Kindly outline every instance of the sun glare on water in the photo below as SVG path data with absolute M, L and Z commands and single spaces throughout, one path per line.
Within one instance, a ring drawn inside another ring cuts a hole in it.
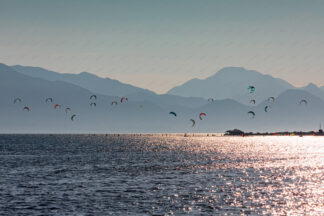
M 168 144 L 176 151 L 182 149 L 188 152 L 195 157 L 196 164 L 192 167 L 196 174 L 199 174 L 210 180 L 205 186 L 204 190 L 209 191 L 200 198 L 209 203 L 214 203 L 213 207 L 223 209 L 223 206 L 230 213 L 232 209 L 242 208 L 240 213 L 253 213 L 288 215 L 324 215 L 324 139 L 321 137 L 313 137 L 309 136 L 301 137 L 296 136 L 284 137 L 259 137 L 189 137 L 185 140 L 179 137 Z
M 7 215 L 14 212 L 18 214 L 29 215 L 42 212 L 46 214 L 52 213 L 49 208 L 66 215 L 73 213 L 82 215 L 86 212 L 94 215 L 106 212 L 118 215 L 126 215 L 130 213 L 136 215 L 190 214 L 203 215 L 238 215 L 242 214 L 261 215 L 324 215 L 324 137 L 227 137 L 168 135 L 163 135 L 16 135 L 1 135 L 0 176 L 0 214 Z

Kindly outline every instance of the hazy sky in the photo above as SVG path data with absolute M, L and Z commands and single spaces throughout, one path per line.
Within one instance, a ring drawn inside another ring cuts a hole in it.
M 293 84 L 300 86 L 311 82 L 324 86 L 324 1 L 302 0 L 271 1 L 253 0 L 238 1 L 224 0 L 117 0 L 113 1 L 55 0 L 0 0 L 0 62 L 11 65 L 17 64 L 43 67 L 55 71 L 67 73 L 91 72 L 103 77 L 108 77 L 161 93 L 192 78 L 204 78 L 210 76 L 223 67 L 230 66 L 240 66 L 285 79 Z

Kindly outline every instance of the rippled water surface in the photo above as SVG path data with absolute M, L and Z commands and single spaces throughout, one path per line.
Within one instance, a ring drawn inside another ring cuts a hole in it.
M 0 135 L 0 215 L 145 215 L 158 214 L 174 215 L 185 214 L 202 215 L 223 214 L 234 215 L 243 214 L 324 215 L 324 137 L 192 137 L 149 135 L 142 136 L 120 135 Z

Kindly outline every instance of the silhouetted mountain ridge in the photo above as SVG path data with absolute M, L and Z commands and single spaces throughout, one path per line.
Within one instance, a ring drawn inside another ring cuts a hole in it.
M 102 78 L 90 73 L 86 72 L 82 72 L 78 74 L 63 74 L 56 72 L 44 69 L 45 68 L 25 66 L 16 65 L 11 68 L 23 74 L 34 77 L 42 78 L 46 80 L 53 81 L 63 81 L 77 85 L 99 94 L 112 95 L 121 97 L 126 95 L 131 94 L 142 91 L 152 92 L 151 91 L 133 86 L 128 84 L 121 83 L 120 81 L 108 78 Z
M 244 104 L 248 104 L 249 100 L 253 98 L 259 103 L 265 98 L 272 96 L 277 96 L 286 90 L 296 88 L 284 80 L 265 75 L 253 70 L 247 70 L 241 67 L 227 67 L 222 69 L 213 75 L 203 80 L 195 79 L 189 81 L 168 91 L 168 94 L 183 96 L 189 96 L 209 98 L 210 97 L 217 99 L 224 99 L 228 98 L 236 100 Z M 250 85 L 256 86 L 256 90 L 254 94 L 250 94 L 246 88 Z
M 51 81 L 22 74 L 3 64 L 0 64 L 0 99 L 3 103 L 0 107 L 0 132 L 16 133 L 20 132 L 47 133 L 113 133 L 188 132 L 223 132 L 232 128 L 237 128 L 248 131 L 308 130 L 315 129 L 324 119 L 324 103 L 322 99 L 308 92 L 318 90 L 317 86 L 312 84 L 305 87 L 306 91 L 301 88 L 288 89 L 279 94 L 273 103 L 265 99 L 269 97 L 261 98 L 258 105 L 244 105 L 232 99 L 220 99 L 212 102 L 196 97 L 184 97 L 169 95 L 158 95 L 152 92 L 142 91 L 127 95 L 130 100 L 120 104 L 120 97 L 97 94 L 96 107 L 90 107 L 90 96 L 93 92 L 72 83 L 61 81 Z M 14 97 L 22 97 L 22 103 L 13 104 Z M 46 97 L 53 97 L 53 104 L 44 102 Z M 256 113 L 255 119 L 246 113 L 250 110 Z M 78 115 L 74 122 L 70 120 L 72 112 Z M 22 111 L 23 106 L 30 106 L 31 112 Z M 66 107 L 70 107 L 73 111 L 67 114 L 63 111 Z M 204 111 L 207 116 L 200 120 L 198 115 Z M 62 104 L 62 109 L 53 109 L 56 103 Z M 308 104 L 299 104 L 302 99 L 308 100 Z M 197 123 L 193 128 L 190 119 L 194 119 Z M 178 117 L 169 114 L 170 110 L 176 112 Z M 83 72 L 81 76 L 87 77 L 93 75 Z M 110 105 L 113 100 L 118 101 L 118 105 Z M 271 106 L 267 113 L 264 109 L 264 106 Z M 243 81 L 243 91 L 247 90 Z M 254 74 L 253 70 L 247 73 Z M 255 84 L 258 91 L 261 89 Z
M 323 101 L 324 99 L 324 90 L 320 88 L 316 85 L 313 83 L 309 83 L 307 86 L 299 88 L 306 91 L 312 94 L 313 95 L 318 97 L 322 99 Z

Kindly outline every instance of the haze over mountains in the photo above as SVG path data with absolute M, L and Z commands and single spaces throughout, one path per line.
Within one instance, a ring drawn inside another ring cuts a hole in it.
M 192 97 L 185 98 L 174 95 L 158 95 L 152 91 L 145 89 L 139 88 L 128 84 L 122 83 L 117 80 L 113 80 L 109 78 L 101 78 L 97 76 L 90 73 L 84 72 L 77 74 L 63 74 L 56 72 L 47 70 L 39 67 L 35 67 L 15 65 L 10 68 L 12 68 L 20 73 L 33 77 L 41 78 L 50 81 L 62 81 L 80 86 L 93 92 L 93 93 L 107 95 L 123 97 L 123 96 L 127 96 L 140 101 L 143 100 L 148 100 L 154 102 L 162 107 L 165 104 L 170 105 L 181 106 L 198 107 L 202 105 L 208 103 L 202 98 L 190 98 Z
M 197 79 L 193 79 L 179 86 L 174 87 L 161 97 L 152 91 L 127 84 L 108 78 L 102 78 L 87 72 L 83 72 L 79 74 L 64 74 L 47 70 L 43 68 L 37 67 L 15 65 L 10 67 L 21 73 L 33 77 L 42 78 L 49 81 L 62 81 L 74 84 L 87 89 L 95 93 L 122 97 L 123 96 L 131 96 L 139 100 L 145 100 L 149 98 L 157 103 L 164 104 L 159 100 L 163 100 L 168 104 L 168 100 L 162 98 L 169 98 L 171 104 L 176 104 L 182 97 L 190 98 L 197 103 L 194 107 L 200 106 L 204 99 L 213 98 L 217 100 L 228 99 L 233 99 L 248 106 L 251 98 L 255 99 L 257 104 L 261 103 L 262 101 L 271 96 L 276 97 L 288 89 L 302 89 L 320 98 L 324 99 L 324 86 L 320 88 L 312 83 L 304 87 L 297 88 L 284 80 L 267 75 L 265 75 L 253 70 L 247 70 L 241 67 L 227 67 L 222 69 L 213 75 L 203 80 Z M 255 86 L 257 90 L 252 96 L 247 89 L 249 85 Z M 182 105 L 191 106 L 191 103 L 186 103 Z
M 193 79 L 179 86 L 175 87 L 168 91 L 168 94 L 178 95 L 186 97 L 191 96 L 202 97 L 207 98 L 211 97 L 215 99 L 226 99 L 228 98 L 236 100 L 244 104 L 249 103 L 251 96 L 258 103 L 262 102 L 266 98 L 272 96 L 276 97 L 286 90 L 295 88 L 294 86 L 283 80 L 266 75 L 264 75 L 256 71 L 248 70 L 238 67 L 228 67 L 222 69 L 213 75 L 203 80 L 197 79 Z M 252 96 L 246 88 L 251 85 L 255 86 L 257 90 Z
M 41 68 L 18 66 L 8 66 L 0 63 L 0 99 L 2 103 L 0 110 L 0 133 L 19 133 L 29 132 L 38 133 L 92 133 L 179 132 L 223 132 L 229 129 L 237 128 L 248 131 L 307 130 L 316 130 L 318 126 L 324 119 L 324 90 L 313 84 L 301 88 L 297 88 L 283 80 L 256 72 L 234 67 L 225 68 L 205 80 L 194 79 L 170 90 L 167 94 L 160 95 L 153 92 L 106 78 L 101 78 L 89 73 L 73 74 L 62 74 Z M 96 107 L 90 107 L 90 95 L 97 94 Z M 246 88 L 250 85 L 254 85 L 257 90 L 251 95 Z M 251 110 L 257 114 L 254 120 L 246 113 Z M 125 103 L 120 103 L 120 96 L 127 96 L 129 100 Z M 56 111 L 53 107 L 55 103 L 62 104 L 62 109 Z M 22 103 L 13 104 L 13 99 L 17 97 L 22 98 Z M 53 104 L 45 103 L 46 97 L 52 97 L 54 100 Z M 198 115 L 204 111 L 207 115 L 203 120 L 199 120 Z M 266 100 L 269 96 L 275 96 L 276 100 L 272 103 Z M 252 106 L 249 102 L 251 98 L 256 99 L 258 104 Z M 299 104 L 300 99 L 307 99 L 308 105 Z M 196 119 L 196 127 L 191 126 L 190 118 Z M 66 107 L 70 107 L 73 111 L 67 114 L 63 111 Z M 23 106 L 30 106 L 31 112 L 23 111 Z M 76 121 L 69 120 L 72 114 L 77 114 Z M 178 116 L 169 115 L 170 110 L 176 112 Z M 118 106 L 112 106 L 111 101 L 118 101 Z M 269 112 L 263 111 L 266 105 L 270 106 Z M 216 100 L 212 102 L 206 101 L 210 96 Z
M 46 70 L 45 68 L 25 66 L 16 65 L 11 67 L 17 71 L 28 76 L 40 78 L 51 81 L 63 81 L 77 85 L 87 89 L 95 93 L 109 95 L 113 95 L 121 97 L 130 94 L 135 94 L 133 93 L 144 91 L 148 93 L 154 93 L 151 91 L 140 88 L 127 84 L 122 83 L 117 80 L 115 80 L 108 78 L 101 78 L 93 74 L 85 72 L 78 74 L 63 74 L 52 71 Z

